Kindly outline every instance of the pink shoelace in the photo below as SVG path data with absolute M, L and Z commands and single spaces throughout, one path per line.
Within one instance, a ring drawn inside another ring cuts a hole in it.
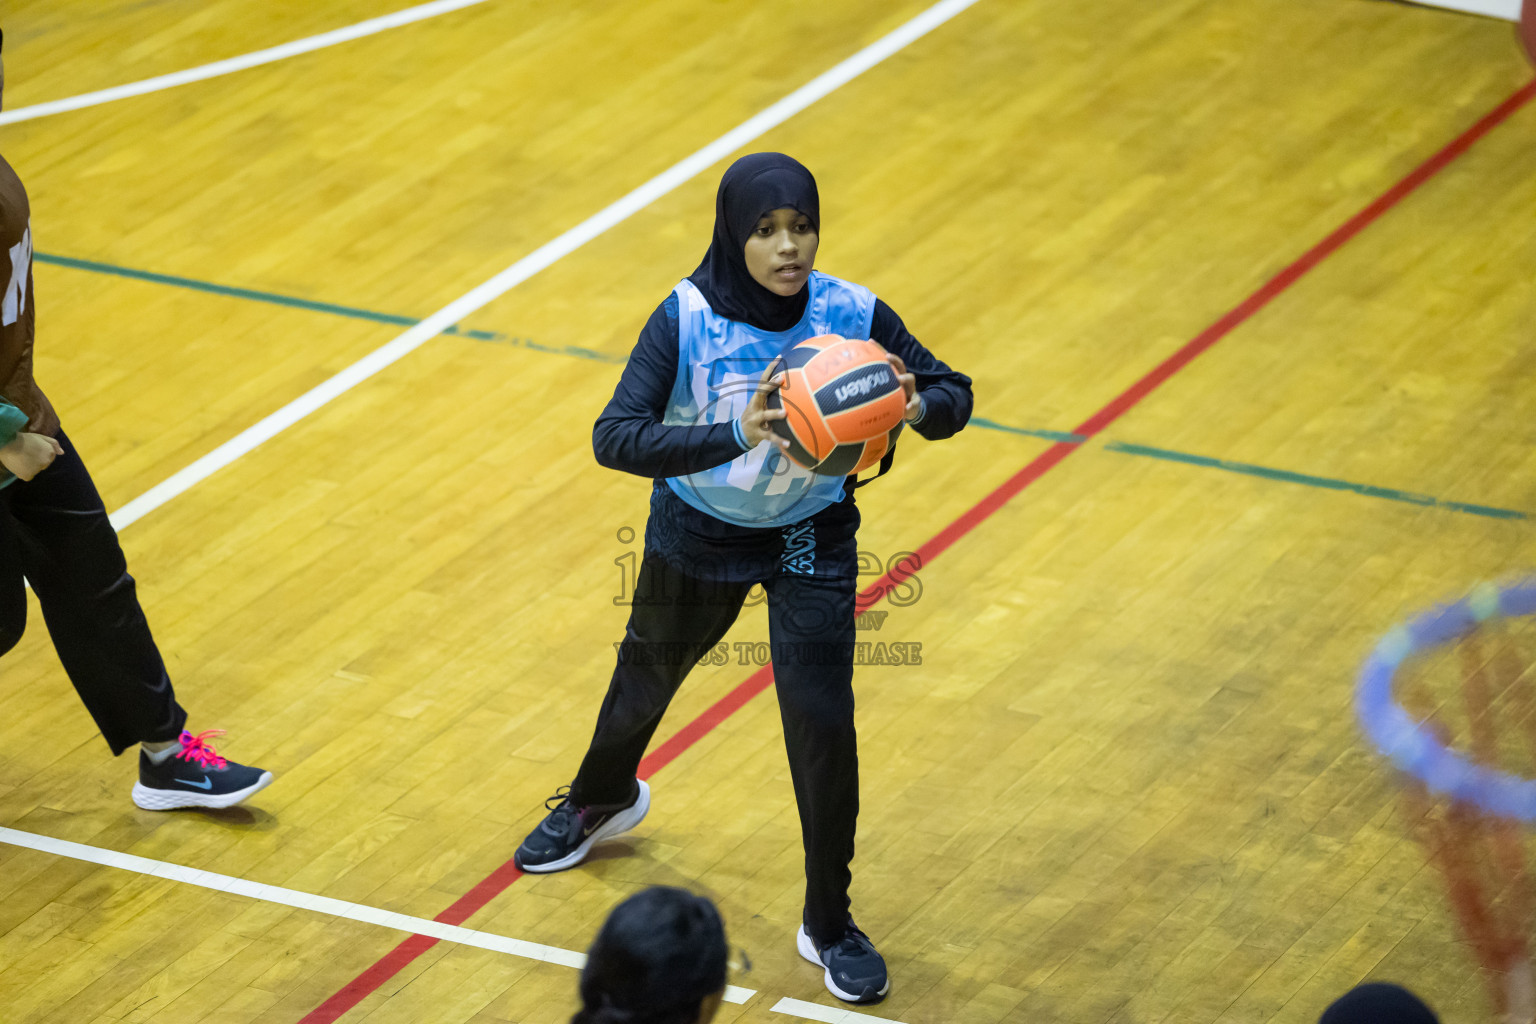
M 216 729 L 202 732 L 196 735 L 184 730 L 179 737 L 183 750 L 174 756 L 190 761 L 195 761 L 202 769 L 224 769 L 227 765 L 227 760 L 218 754 L 207 741 L 207 738 L 223 735 L 225 731 Z

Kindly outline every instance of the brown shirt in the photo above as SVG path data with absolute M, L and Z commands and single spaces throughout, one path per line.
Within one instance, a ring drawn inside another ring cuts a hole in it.
M 0 297 L 0 397 L 24 411 L 28 417 L 27 431 L 55 436 L 60 424 L 53 408 L 33 379 L 34 311 L 32 269 L 32 241 L 29 222 L 30 208 L 26 192 L 16 173 L 4 159 L 0 157 L 0 285 L 4 290 Z

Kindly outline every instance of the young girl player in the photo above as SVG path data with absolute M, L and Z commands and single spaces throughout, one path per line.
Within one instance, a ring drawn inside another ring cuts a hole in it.
M 883 344 L 907 394 L 906 423 L 931 441 L 949 437 L 966 424 L 972 408 L 971 381 L 934 358 L 870 290 L 812 270 L 819 242 L 819 198 L 813 175 L 789 156 L 766 153 L 741 158 L 726 171 L 719 188 L 713 239 L 700 266 L 650 315 L 612 399 L 595 424 L 594 445 L 599 464 L 655 479 L 632 612 L 590 747 L 572 784 L 549 801 L 553 809 L 517 850 L 516 863 L 525 872 L 555 872 L 581 863 L 594 843 L 634 828 L 649 811 L 649 788 L 635 776 L 646 747 L 688 669 L 723 638 L 754 583 L 766 588 L 775 683 L 802 828 L 807 884 L 798 951 L 824 968 L 827 989 L 847 1002 L 877 1002 L 889 989 L 885 963 L 850 915 L 849 885 L 859 799 L 852 685 L 857 577 L 853 477 L 818 476 L 791 464 L 770 424 L 786 414 L 766 404 L 768 367 L 779 354 L 800 341 L 829 333 Z

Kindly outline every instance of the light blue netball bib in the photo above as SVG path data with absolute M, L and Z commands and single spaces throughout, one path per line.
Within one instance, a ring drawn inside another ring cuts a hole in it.
M 874 294 L 861 286 L 813 271 L 806 286 L 810 291 L 805 314 L 795 327 L 783 332 L 767 332 L 715 314 L 700 291 L 686 278 L 676 288 L 679 322 L 679 367 L 663 423 L 670 425 L 730 423 L 742 416 L 764 371 L 775 358 L 800 341 L 829 333 L 862 340 L 869 337 L 875 302 Z M 791 462 L 777 447 L 766 441 L 728 463 L 700 473 L 666 479 L 671 490 L 692 507 L 738 526 L 778 527 L 804 519 L 843 498 L 845 477 L 817 475 Z

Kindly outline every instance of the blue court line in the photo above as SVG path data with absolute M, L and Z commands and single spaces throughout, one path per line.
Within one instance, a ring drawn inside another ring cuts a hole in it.
M 1229 471 L 1277 481 L 1350 492 L 1424 506 L 1439 507 L 1486 517 L 1524 520 L 1531 517 L 1523 512 L 1479 505 L 1439 500 L 1425 495 L 1162 449 L 1119 442 L 1108 442 L 1105 450 Z M 192 279 L 35 251 L 34 260 L 62 267 L 181 287 L 221 296 L 269 303 L 309 311 L 404 326 L 420 323 L 417 318 Z M 456 324 L 444 333 L 594 361 L 621 364 L 628 358 L 576 346 L 548 346 L 526 338 L 514 338 L 494 332 L 459 328 Z M 969 422 L 978 427 L 1061 443 L 1083 444 L 1088 440 L 1087 436 L 1060 431 L 1012 426 L 974 415 Z
M 1125 442 L 1111 441 L 1104 444 L 1104 450 L 1135 456 L 1146 457 L 1227 471 L 1282 482 L 1348 492 L 1427 507 L 1437 507 L 1480 516 L 1524 521 L 1533 517 L 1525 512 L 1475 504 L 1442 500 L 1426 495 L 1232 461 Z M 1060 443 L 1085 443 L 1089 438 L 1073 433 L 1011 426 L 973 415 L 968 423 L 982 428 L 1033 437 Z
M 1530 518 L 1525 512 L 1439 499 L 1426 495 L 1283 470 L 1140 445 L 1111 441 L 1104 446 L 1105 450 L 1228 471 L 1276 481 L 1356 493 L 1361 495 L 1429 507 L 1438 507 L 1486 517 L 1523 520 Z
M 262 302 L 315 312 L 410 327 L 420 322 L 418 318 L 203 281 L 195 279 L 124 267 L 106 263 L 34 251 L 33 257 L 36 262 L 154 283 L 170 285 L 222 296 Z M 624 363 L 626 358 L 575 346 L 544 346 L 530 339 L 509 337 L 500 333 L 464 328 L 454 324 L 442 333 L 608 363 Z
M 1075 443 L 1080 444 L 1088 440 L 1086 436 L 1073 433 L 1050 430 L 1010 426 L 974 415 L 968 420 L 970 424 L 993 430 L 1008 432 L 1063 443 Z

